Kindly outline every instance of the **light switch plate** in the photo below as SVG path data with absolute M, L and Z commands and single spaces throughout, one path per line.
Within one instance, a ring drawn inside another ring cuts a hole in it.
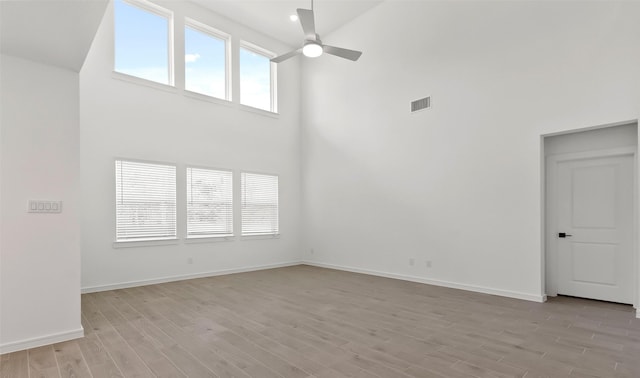
M 29 200 L 28 205 L 27 211 L 30 213 L 62 213 L 62 201 L 33 200 Z

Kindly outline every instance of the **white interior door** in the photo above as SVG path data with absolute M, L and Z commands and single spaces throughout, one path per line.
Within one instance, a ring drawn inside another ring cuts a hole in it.
M 633 229 L 634 155 L 583 158 L 572 160 L 556 160 L 550 189 L 555 191 L 552 206 L 549 210 L 555 218 L 555 232 L 548 237 L 555 238 L 555 252 L 557 293 L 568 295 L 630 304 L 634 302 L 634 249 Z

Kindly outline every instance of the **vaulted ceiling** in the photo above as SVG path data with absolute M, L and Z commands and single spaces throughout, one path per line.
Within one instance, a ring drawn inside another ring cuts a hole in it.
M 26 0 L 1 0 L 0 5 L 0 53 L 11 55 L 72 70 L 78 72 L 81 68 L 103 16 L 108 2 L 107 0 L 77 0 L 73 1 L 53 0 L 30 1 Z
M 250 27 L 294 47 L 298 47 L 304 38 L 299 22 L 292 22 L 288 17 L 296 12 L 297 8 L 311 9 L 311 0 L 192 0 L 192 1 L 227 17 L 239 23 Z M 316 31 L 323 36 L 337 29 L 382 2 L 384 0 L 314 0 L 314 7 Z
M 16 56 L 39 62 L 73 70 L 78 72 L 81 68 L 106 9 L 109 0 L 0 0 L 0 53 Z M 191 0 L 196 3 L 228 18 L 292 46 L 300 46 L 303 36 L 299 23 L 290 21 L 289 16 L 295 13 L 297 8 L 311 8 L 311 0 Z M 316 17 L 316 29 L 319 34 L 324 35 L 336 29 L 382 2 L 382 0 L 316 0 L 314 6 Z

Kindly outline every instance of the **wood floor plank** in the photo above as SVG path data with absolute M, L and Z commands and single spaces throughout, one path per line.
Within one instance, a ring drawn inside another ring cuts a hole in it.
M 5 378 L 29 378 L 28 355 L 28 351 L 19 351 L 17 352 L 11 353 L 0 356 L 0 377 Z
M 116 331 L 115 329 L 109 329 L 96 332 L 99 338 L 108 354 L 109 354 L 120 371 L 127 377 L 153 377 L 154 375 L 148 367 L 144 363 L 137 354 L 121 337 Z
M 105 292 L 96 299 L 97 306 L 105 316 L 111 325 L 119 335 L 153 373 L 156 377 L 183 377 L 184 373 L 177 368 L 155 345 L 135 328 L 131 326 L 131 321 L 137 321 L 143 317 L 121 301 L 117 293 L 111 292 Z M 124 313 L 119 310 L 126 306 Z
M 229 376 L 238 377 L 251 376 L 260 372 L 264 377 L 269 378 L 279 376 L 241 351 L 237 351 L 232 346 L 228 346 L 224 343 L 210 342 L 207 341 L 207 335 L 194 335 L 186 332 L 168 320 L 157 323 L 166 334 L 178 342 L 177 343 L 203 363 L 207 364 L 208 367 L 219 376 Z M 217 339 L 217 336 L 209 335 L 211 337 Z
M 179 369 L 168 359 L 166 355 L 144 336 L 132 327 L 126 324 L 121 324 L 115 327 L 117 332 L 134 351 L 151 371 L 158 377 L 177 377 L 184 376 L 184 373 Z
M 175 345 L 171 347 L 163 348 L 162 351 L 176 366 L 180 366 L 182 373 L 187 377 L 217 378 L 219 376 L 209 369 L 194 357 L 178 345 Z M 155 375 L 159 376 L 161 375 L 157 374 Z
M 197 279 L 82 295 L 82 321 L 86 338 L 21 352 L 5 354 L 0 357 L 0 376 L 9 378 L 61 376 L 101 377 L 237 377 L 241 378 L 336 377 L 429 377 L 438 378 L 501 377 L 589 377 L 638 378 L 640 374 L 640 323 L 630 306 L 565 297 L 550 298 L 546 303 L 538 303 L 384 278 L 306 266 L 292 267 Z
M 500 373 L 481 365 L 481 366 L 467 362 L 459 361 L 451 366 L 453 370 L 459 371 L 470 375 L 475 377 L 482 378 L 504 378 L 523 377 L 526 372 L 522 374 L 517 375 L 513 375 Z
M 283 359 L 234 333 L 229 331 L 225 331 L 217 334 L 219 337 L 240 350 L 244 351 L 263 364 L 275 372 L 285 377 L 299 378 L 311 376 L 311 373 L 307 372 Z
M 58 343 L 53 345 L 55 356 L 61 377 L 91 377 L 91 374 L 87 364 L 80 350 L 78 343 L 74 341 L 66 341 L 68 342 Z
M 44 346 L 28 350 L 29 374 L 30 378 L 60 377 L 60 374 L 53 347 L 52 345 Z
M 488 357 L 480 355 L 477 353 L 470 352 L 462 346 L 454 348 L 447 348 L 440 350 L 440 353 L 447 354 L 454 358 L 458 358 L 466 365 L 462 371 L 468 371 L 480 368 L 491 371 L 484 375 L 498 376 L 522 377 L 526 374 L 527 370 L 523 368 L 515 367 L 511 365 L 501 363 L 493 358 L 493 356 Z M 455 367 L 453 368 L 457 370 L 461 370 Z M 459 363 L 457 366 L 461 366 Z
M 79 348 L 85 359 L 94 378 L 119 377 L 123 377 L 123 373 L 118 368 L 105 349 L 98 337 L 96 333 L 90 333 L 83 338 L 77 341 Z
M 350 361 L 355 365 L 359 367 L 363 370 L 371 374 L 381 377 L 408 377 L 410 376 L 403 371 L 388 366 L 383 363 L 375 361 L 375 360 L 358 355 L 355 355 Z
M 452 368 L 456 363 L 461 362 L 460 358 L 451 356 L 440 352 L 434 352 L 426 355 L 416 366 L 419 370 L 417 370 L 411 367 L 405 371 L 408 374 L 416 376 L 416 372 L 427 371 L 447 377 L 465 378 L 473 376 Z

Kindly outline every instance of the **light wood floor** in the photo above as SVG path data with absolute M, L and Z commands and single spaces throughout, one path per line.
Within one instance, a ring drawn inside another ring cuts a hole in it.
M 86 338 L 1 356 L 2 377 L 246 377 L 567 377 L 640 377 L 640 319 L 635 319 L 631 307 L 601 302 L 559 297 L 542 304 L 308 266 L 284 268 L 82 295 L 82 317 Z

